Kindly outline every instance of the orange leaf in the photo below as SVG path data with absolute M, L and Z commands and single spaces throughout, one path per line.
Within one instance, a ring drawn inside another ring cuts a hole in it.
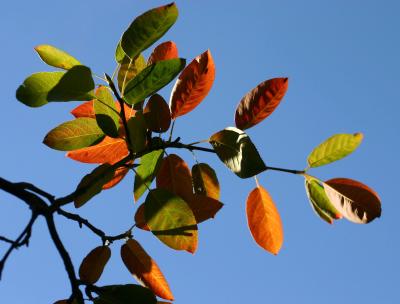
M 111 251 L 109 247 L 105 246 L 99 246 L 92 250 L 83 260 L 80 266 L 79 271 L 79 276 L 82 281 L 89 284 L 93 284 L 98 281 L 111 255 Z
M 170 154 L 162 160 L 162 163 L 156 177 L 156 184 L 157 188 L 165 189 L 179 196 L 187 202 L 190 201 L 193 195 L 192 188 L 192 184 L 191 173 L 189 168 L 185 161 L 175 154 Z
M 381 215 L 381 204 L 380 199 L 377 193 L 366 185 L 358 181 L 346 178 L 335 178 L 324 182 L 342 195 L 340 197 L 327 195 L 345 218 L 357 223 L 368 223 Z M 346 199 L 343 198 L 345 195 Z
M 150 56 L 148 60 L 148 65 L 150 65 L 158 61 L 171 59 L 178 58 L 178 51 L 177 47 L 175 43 L 171 41 L 167 41 L 167 42 L 162 43 L 155 48 Z
M 121 138 L 113 138 L 106 136 L 99 144 L 85 148 L 67 152 L 66 156 L 74 160 L 86 163 L 108 163 L 113 164 L 120 160 L 129 154 L 129 152 L 125 140 Z
M 143 284 L 154 292 L 158 296 L 165 299 L 173 301 L 173 297 L 172 293 L 164 276 L 156 263 L 146 252 L 143 248 L 136 240 L 130 239 L 121 247 L 121 257 L 125 265 L 132 275 L 138 278 L 139 281 L 143 282 Z
M 147 127 L 154 132 L 160 133 L 164 132 L 168 130 L 171 122 L 171 114 L 168 105 L 162 96 L 156 94 L 151 96 L 146 105 L 143 112 Z
M 173 119 L 183 115 L 193 110 L 208 94 L 211 88 L 215 78 L 215 68 L 212 56 L 209 50 L 208 50 L 195 58 L 181 73 L 172 91 L 170 105 Z
M 122 181 L 122 180 L 126 175 L 129 171 L 129 168 L 127 167 L 120 167 L 115 171 L 114 176 L 109 182 L 103 185 L 102 189 L 107 190 L 105 189 L 109 189 L 115 186 L 120 182 Z
M 134 217 L 135 221 L 136 227 L 143 230 L 150 231 L 150 229 L 147 224 L 145 218 L 145 214 L 144 212 L 145 208 L 144 204 L 141 204 L 138 208 L 136 212 Z
M 217 200 L 200 194 L 193 194 L 192 198 L 187 202 L 193 213 L 195 217 L 197 223 L 200 223 L 211 218 L 214 218 L 216 214 L 223 206 L 223 204 Z
M 95 118 L 95 114 L 93 104 L 93 100 L 89 101 L 88 101 L 80 105 L 75 108 L 70 112 L 73 116 L 77 118 L 82 117 L 86 117 Z
M 247 199 L 247 205 L 246 210 L 249 228 L 254 239 L 258 245 L 275 255 L 278 254 L 283 242 L 283 230 L 280 216 L 270 195 L 263 187 L 259 186 L 252 190 Z
M 240 102 L 236 110 L 235 117 L 235 121 L 237 128 L 244 130 L 249 128 L 259 123 L 270 115 L 280 103 L 286 92 L 288 87 L 288 78 L 275 78 L 268 80 L 261 83 L 256 87 L 245 95 Z

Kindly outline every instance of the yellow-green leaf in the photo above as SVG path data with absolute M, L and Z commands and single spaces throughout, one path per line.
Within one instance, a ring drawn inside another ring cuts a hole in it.
M 146 61 L 143 55 L 141 54 L 133 60 L 126 56 L 122 59 L 118 73 L 118 86 L 120 91 L 122 95 L 124 95 L 125 87 L 127 83 L 137 75 L 147 66 Z
M 63 69 L 68 70 L 77 65 L 81 65 L 81 63 L 75 58 L 69 54 L 53 46 L 49 45 L 38 45 L 35 49 L 42 60 L 47 64 L 51 66 Z

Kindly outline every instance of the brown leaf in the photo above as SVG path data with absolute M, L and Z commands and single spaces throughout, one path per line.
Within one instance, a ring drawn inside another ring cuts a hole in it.
M 129 154 L 125 139 L 121 138 L 113 138 L 106 136 L 99 144 L 85 148 L 67 152 L 66 156 L 74 160 L 86 163 L 108 163 L 113 164 L 117 162 Z
M 165 132 L 169 129 L 171 122 L 171 115 L 168 104 L 166 102 L 163 97 L 157 94 L 153 94 L 150 98 L 147 103 L 143 111 L 143 112 L 147 127 L 154 132 L 161 133 Z
M 245 95 L 239 103 L 235 115 L 235 121 L 237 128 L 244 130 L 249 128 L 259 123 L 270 115 L 280 103 L 286 92 L 288 87 L 288 78 L 274 78 L 269 80 L 268 80 L 261 83 L 256 87 Z
M 201 195 L 207 196 L 216 200 L 219 200 L 220 196 L 220 188 L 218 180 L 215 172 L 208 164 L 204 163 L 200 163 L 192 166 L 192 177 L 194 192 L 198 194 L 203 194 Z
M 208 50 L 197 57 L 182 71 L 172 91 L 170 103 L 172 118 L 172 120 L 191 111 L 207 96 L 211 88 L 215 78 L 215 68 L 212 56 L 209 50 Z
M 249 228 L 253 237 L 257 244 L 274 255 L 277 255 L 281 248 L 283 241 L 283 230 L 280 216 L 270 195 L 263 187 L 259 186 L 252 190 L 247 199 L 247 205 L 246 210 Z
M 144 211 L 145 209 L 145 205 L 143 204 L 141 204 L 136 211 L 134 218 L 136 226 L 137 227 L 140 229 L 148 231 L 150 231 L 150 229 L 147 224 L 145 219 L 145 215 Z
M 358 181 L 346 178 L 336 178 L 324 182 L 330 187 L 324 186 L 326 194 L 327 194 L 331 202 L 346 219 L 356 223 L 368 223 L 381 215 L 381 204 L 380 199 L 377 193 L 366 185 Z M 335 189 L 332 191 L 329 187 Z
M 121 257 L 125 265 L 132 275 L 138 278 L 143 284 L 154 292 L 158 296 L 165 299 L 173 301 L 174 299 L 172 293 L 166 280 L 164 276 L 156 263 L 146 252 L 143 248 L 136 240 L 130 239 L 121 247 Z
M 191 173 L 189 168 L 185 161 L 175 154 L 171 154 L 164 158 L 161 165 L 156 177 L 156 184 L 157 188 L 165 189 L 179 196 L 187 202 L 190 200 L 193 194 L 192 189 L 192 182 Z
M 150 65 L 158 61 L 171 59 L 178 58 L 178 51 L 177 47 L 175 43 L 171 41 L 167 41 L 163 43 L 162 43 L 155 48 L 149 58 L 148 61 L 147 65 Z
M 214 218 L 216 214 L 223 206 L 223 204 L 217 200 L 213 199 L 213 198 L 198 194 L 194 194 L 191 199 L 187 202 L 193 213 L 195 217 L 197 223 L 200 223 L 209 219 Z
M 79 271 L 79 275 L 80 279 L 86 283 L 91 284 L 96 283 L 99 279 L 111 255 L 111 251 L 109 247 L 105 246 L 99 246 L 92 250 L 83 260 L 80 266 Z

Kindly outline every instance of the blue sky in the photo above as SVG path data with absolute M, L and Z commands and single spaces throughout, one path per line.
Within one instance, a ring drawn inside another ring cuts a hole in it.
M 397 191 L 399 143 L 400 83 L 399 1 L 254 1 L 177 1 L 180 15 L 176 24 L 161 41 L 172 40 L 177 43 L 181 56 L 190 60 L 207 49 L 211 50 L 216 66 L 216 79 L 211 93 L 196 110 L 177 120 L 175 132 L 186 142 L 204 139 L 219 130 L 232 125 L 236 105 L 245 93 L 264 80 L 275 77 L 289 77 L 289 89 L 282 103 L 269 118 L 248 132 L 267 165 L 303 170 L 309 152 L 325 138 L 337 133 L 364 132 L 365 140 L 357 151 L 345 159 L 309 172 L 321 178 L 346 177 L 358 180 L 374 188 L 382 199 L 382 217 L 368 225 L 357 225 L 341 220 L 330 226 L 315 216 L 307 200 L 301 177 L 275 172 L 267 172 L 259 176 L 260 183 L 270 192 L 281 214 L 285 236 L 284 246 L 277 258 L 261 250 L 251 238 L 245 216 L 245 199 L 255 184 L 253 179 L 241 180 L 225 168 L 215 156 L 198 152 L 197 157 L 213 166 L 219 173 L 224 207 L 214 220 L 201 224 L 199 249 L 195 255 L 172 251 L 148 233 L 134 230 L 135 236 L 158 263 L 169 282 L 178 304 L 223 303 L 399 303 L 400 243 L 397 216 L 400 212 Z M 56 125 L 71 118 L 68 112 L 79 103 L 52 104 L 32 110 L 15 100 L 15 90 L 30 73 L 53 70 L 40 61 L 32 48 L 39 44 L 52 44 L 72 54 L 98 74 L 114 70 L 114 48 L 121 34 L 134 17 L 153 7 L 167 3 L 162 1 L 44 1 L 5 1 L 0 14 L 2 45 L 0 49 L 2 117 L 0 124 L 2 135 L 0 155 L 2 162 L 0 175 L 13 181 L 29 181 L 57 196 L 68 194 L 92 167 L 69 160 L 60 152 L 50 150 L 41 143 L 45 134 Z M 44 221 L 40 220 L 35 227 L 29 248 L 21 248 L 8 260 L 0 286 L 0 303 L 49 303 L 68 296 L 69 284 L 60 259 L 49 238 Z M 99 195 L 78 212 L 112 235 L 126 230 L 132 223 L 135 208 L 132 198 L 133 177 L 129 176 L 116 188 Z M 18 235 L 30 215 L 24 204 L 0 191 L 0 235 L 11 237 Z M 99 239 L 75 225 L 57 217 L 57 224 L 77 266 L 89 250 L 100 244 Z M 112 246 L 113 255 L 98 285 L 135 282 L 119 258 L 120 243 Z M 194 158 L 184 151 L 182 155 L 191 167 Z M 171 85 L 161 92 L 168 100 Z M 0 254 L 8 248 L 0 243 Z

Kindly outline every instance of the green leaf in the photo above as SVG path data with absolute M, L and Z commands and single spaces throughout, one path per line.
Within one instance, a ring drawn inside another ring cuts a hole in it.
M 99 288 L 95 288 L 94 292 L 100 296 L 94 300 L 94 304 L 135 304 L 133 303 L 142 304 L 156 304 L 157 302 L 156 298 L 152 291 L 148 288 L 133 284 L 129 284 L 125 285 L 114 285 L 104 286 Z
M 32 107 L 40 107 L 52 101 L 71 101 L 75 100 L 80 101 L 87 100 L 92 98 L 92 91 L 94 88 L 94 82 L 92 78 L 90 69 L 84 66 L 75 66 L 66 72 L 43 72 L 33 74 L 27 78 L 21 86 L 17 89 L 16 96 L 17 99 L 26 105 Z
M 118 132 L 119 124 L 119 115 L 112 95 L 108 88 L 104 86 L 100 86 L 95 93 L 96 98 L 93 103 L 94 110 L 97 124 L 103 131 L 107 135 L 111 137 L 115 138 L 119 136 Z
M 43 143 L 47 146 L 53 149 L 63 151 L 70 151 L 79 149 L 91 146 L 99 142 L 104 136 L 104 134 L 97 124 L 95 119 L 87 117 L 81 117 L 63 123 L 49 132 L 44 138 Z
M 95 119 L 92 118 L 82 117 L 63 123 L 50 131 L 44 138 L 43 143 L 52 148 L 58 150 L 65 151 L 69 151 L 78 149 L 90 146 L 97 143 L 104 137 L 104 133 L 102 131 L 98 126 Z
M 132 151 L 136 153 L 137 152 L 144 150 L 144 149 L 146 145 L 146 124 L 144 118 L 143 113 L 139 111 L 137 111 L 134 116 L 129 119 L 127 123 L 128 131 L 129 129 L 130 142 Z
M 195 216 L 186 202 L 181 198 L 164 189 L 156 189 L 149 191 L 144 204 L 144 211 L 146 223 L 152 232 L 158 239 L 171 248 L 178 250 L 185 250 L 189 252 L 194 253 L 197 247 L 198 234 Z
M 142 101 L 146 98 L 159 90 L 165 86 L 174 79 L 185 66 L 185 59 L 176 58 L 174 59 L 165 60 L 154 63 L 143 70 L 134 78 L 128 83 L 125 89 L 125 94 L 124 96 L 127 103 L 132 105 Z
M 210 137 L 209 141 L 220 159 L 228 168 L 241 178 L 246 178 L 254 176 L 266 170 L 266 166 L 254 145 L 247 134 L 241 130 L 234 127 L 229 127 L 216 133 Z
M 126 56 L 122 59 L 120 63 L 121 65 L 118 72 L 118 86 L 122 96 L 125 90 L 126 84 L 143 70 L 147 66 L 146 61 L 143 55 L 141 54 L 137 57 L 136 57 L 132 62 L 130 58 Z
M 67 53 L 53 46 L 49 45 L 40 45 L 34 48 L 39 55 L 42 60 L 47 64 L 51 66 L 67 70 L 71 69 L 73 67 L 81 64 L 79 61 Z
M 156 150 L 142 156 L 139 167 L 137 167 L 136 172 L 134 184 L 134 198 L 137 202 L 140 198 L 150 186 L 155 177 L 160 166 L 163 154 L 163 150 Z
M 331 224 L 333 223 L 333 219 L 339 219 L 343 217 L 338 210 L 333 206 L 326 194 L 324 188 L 323 183 L 320 183 L 317 179 L 307 176 L 306 177 L 305 183 L 306 191 L 307 195 L 315 212 L 324 220 Z
M 123 34 L 121 40 L 121 46 L 126 55 L 130 58 L 134 58 L 141 53 L 141 52 L 149 47 L 166 33 L 170 27 L 174 24 L 178 16 L 178 11 L 175 2 L 167 5 L 155 8 L 148 11 L 138 17 L 134 20 Z
M 308 157 L 308 167 L 310 168 L 322 166 L 341 159 L 350 154 L 359 146 L 363 138 L 363 133 L 356 133 L 354 134 L 337 134 L 329 138 L 316 147 L 311 153 Z
M 115 59 L 118 64 L 121 64 L 122 60 L 126 57 L 126 55 L 121 46 L 121 40 L 119 40 L 115 51 Z
M 76 195 L 74 199 L 74 204 L 77 209 L 82 206 L 93 197 L 102 191 L 102 187 L 113 178 L 116 168 L 107 163 L 101 165 L 96 168 L 89 174 L 85 175 L 79 184 L 76 190 Z

